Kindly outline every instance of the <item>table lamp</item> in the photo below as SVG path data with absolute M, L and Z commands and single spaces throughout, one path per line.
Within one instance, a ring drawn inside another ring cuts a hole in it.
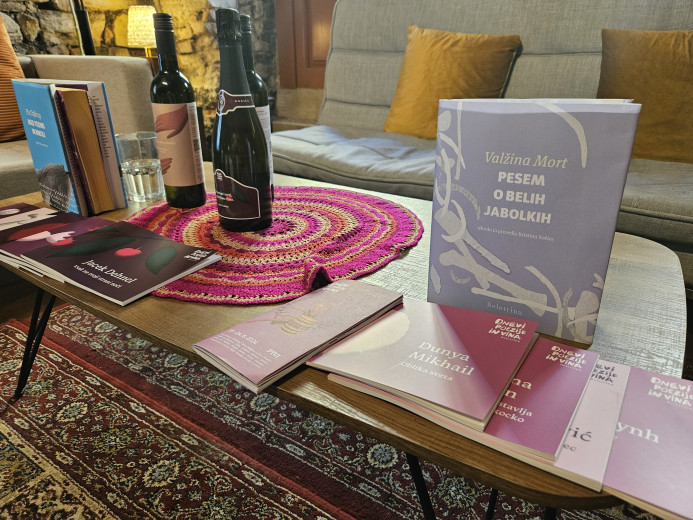
M 147 57 L 151 57 L 151 48 L 156 46 L 153 19 L 152 15 L 156 12 L 154 6 L 144 5 L 136 5 L 128 7 L 128 47 L 135 47 L 144 48 Z

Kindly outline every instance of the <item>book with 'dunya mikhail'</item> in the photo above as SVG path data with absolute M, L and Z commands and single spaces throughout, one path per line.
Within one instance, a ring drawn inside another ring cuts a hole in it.
M 640 109 L 640 105 L 622 100 L 552 99 L 440 100 L 439 109 L 432 217 L 428 301 L 538 320 L 538 332 L 586 344 L 592 342 Z
M 673 376 L 663 375 L 632 366 L 604 479 L 604 490 L 663 518 L 693 518 L 693 495 L 690 490 L 693 479 L 693 382 Z
M 120 305 L 125 305 L 172 281 L 183 277 L 221 259 L 215 250 L 191 246 L 180 243 L 125 221 L 119 221 L 75 236 L 69 241 L 53 244 L 29 251 L 21 255 L 22 259 L 51 278 L 74 285 Z
M 317 353 L 365 326 L 401 303 L 403 297 L 400 293 L 357 280 L 339 280 L 277 307 L 257 317 L 234 326 L 193 345 L 196 352 L 240 384 L 256 393 L 270 385 Z
M 534 342 L 536 322 L 405 298 L 403 306 L 394 310 L 370 326 L 310 360 L 308 364 L 317 368 L 358 380 L 396 395 L 414 404 L 410 409 L 415 412 L 419 406 L 431 410 L 437 414 L 479 430 L 483 430 Z

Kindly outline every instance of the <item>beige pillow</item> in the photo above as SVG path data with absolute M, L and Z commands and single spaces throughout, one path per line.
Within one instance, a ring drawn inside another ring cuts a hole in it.
M 0 142 L 10 141 L 25 137 L 21 118 L 16 101 L 13 88 L 11 83 L 11 79 L 15 79 L 24 78 L 24 74 L 13 49 L 9 36 L 2 18 L 0 18 Z
M 521 47 L 520 37 L 516 35 L 499 35 L 458 33 L 422 28 L 410 24 L 406 47 L 396 90 L 384 128 L 386 132 L 402 133 L 432 139 L 436 137 L 438 106 L 439 99 L 488 98 L 499 98 L 503 95 L 515 58 L 519 54 Z
M 693 90 L 693 31 L 646 31 L 603 29 L 601 38 L 603 42 L 601 72 L 597 98 L 631 98 L 642 105 L 633 151 L 633 157 L 647 159 L 693 163 L 693 105 L 691 97 Z

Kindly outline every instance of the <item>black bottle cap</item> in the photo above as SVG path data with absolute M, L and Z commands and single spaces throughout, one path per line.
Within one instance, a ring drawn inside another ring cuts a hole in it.
M 221 8 L 216 10 L 217 35 L 219 40 L 231 41 L 236 40 L 240 40 L 241 36 L 240 23 L 240 16 L 238 11 L 234 9 Z
M 240 14 L 241 32 L 244 33 L 252 33 L 251 19 L 249 15 L 245 14 Z
M 167 13 L 153 13 L 154 27 L 156 31 L 169 31 L 173 32 L 172 16 Z

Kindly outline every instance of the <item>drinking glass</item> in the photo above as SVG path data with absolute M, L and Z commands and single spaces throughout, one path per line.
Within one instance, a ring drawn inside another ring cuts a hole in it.
M 122 174 L 128 199 L 135 202 L 148 202 L 162 200 L 164 196 L 164 188 L 161 167 L 156 148 L 156 132 L 139 131 L 134 133 L 117 134 L 116 138 Z

